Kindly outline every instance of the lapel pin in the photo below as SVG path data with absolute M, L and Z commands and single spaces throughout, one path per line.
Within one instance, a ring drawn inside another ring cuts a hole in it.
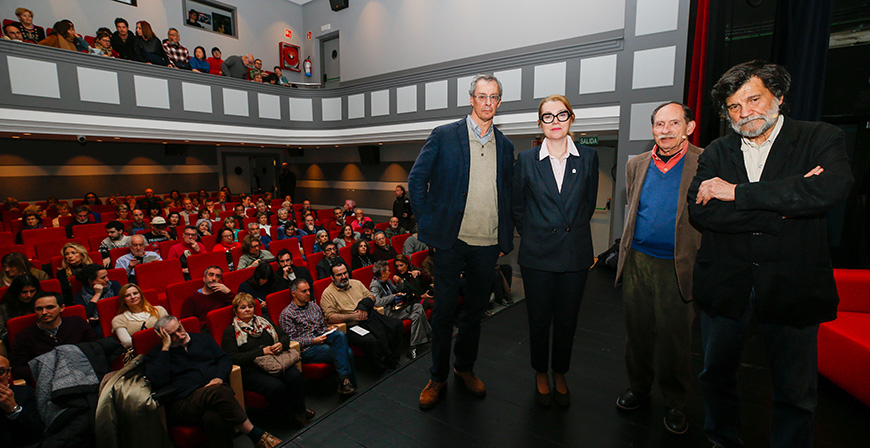
M 572 174 L 575 174 L 576 173 L 576 169 L 572 169 Z

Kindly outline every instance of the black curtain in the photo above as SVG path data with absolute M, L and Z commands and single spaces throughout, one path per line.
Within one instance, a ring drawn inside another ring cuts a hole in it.
M 792 85 L 786 101 L 790 107 L 789 116 L 797 120 L 816 121 L 821 119 L 823 94 L 833 0 L 779 0 L 777 4 L 772 54 L 772 62 L 786 66 L 792 77 Z

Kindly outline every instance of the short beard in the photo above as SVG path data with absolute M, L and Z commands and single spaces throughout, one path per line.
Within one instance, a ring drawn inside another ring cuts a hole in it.
M 344 280 L 337 281 L 336 284 L 337 287 L 343 290 L 347 289 L 349 286 L 349 279 L 342 279 Z
M 779 106 L 774 103 L 771 108 L 763 113 L 754 115 L 740 120 L 734 124 L 729 115 L 728 120 L 733 130 L 739 135 L 746 138 L 755 138 L 762 135 L 775 126 L 778 119 Z M 743 125 L 759 118 L 763 120 L 764 124 L 753 131 L 743 131 Z

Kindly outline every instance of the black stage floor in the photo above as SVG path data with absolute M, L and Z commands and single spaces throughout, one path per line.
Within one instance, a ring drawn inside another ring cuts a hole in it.
M 429 355 L 422 356 L 318 419 L 283 445 L 289 447 L 403 447 L 709 447 L 703 432 L 703 405 L 696 381 L 689 408 L 690 426 L 688 433 L 681 436 L 670 435 L 663 427 L 664 404 L 656 388 L 649 405 L 628 414 L 617 411 L 614 402 L 627 385 L 623 359 L 624 330 L 620 291 L 612 287 L 613 273 L 593 271 L 589 277 L 575 342 L 572 369 L 568 375 L 573 404 L 567 410 L 554 406 L 548 409 L 541 408 L 534 401 L 534 376 L 529 364 L 526 310 L 522 302 L 484 321 L 476 373 L 487 385 L 488 395 L 483 399 L 472 397 L 451 379 L 444 398 L 433 410 L 421 411 L 418 407 L 419 393 L 428 380 Z M 815 446 L 823 448 L 870 447 L 870 409 L 821 377 L 816 422 Z M 770 385 L 763 346 L 757 337 L 749 337 L 740 374 L 744 439 L 748 447 L 768 446 L 767 430 L 769 421 Z M 693 364 L 698 373 L 701 364 L 699 335 L 695 331 Z

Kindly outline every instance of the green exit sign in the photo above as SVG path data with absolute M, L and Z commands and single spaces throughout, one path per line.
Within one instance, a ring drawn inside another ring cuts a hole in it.
M 598 145 L 599 141 L 598 137 L 596 136 L 580 136 L 576 142 L 577 144 L 591 146 Z

